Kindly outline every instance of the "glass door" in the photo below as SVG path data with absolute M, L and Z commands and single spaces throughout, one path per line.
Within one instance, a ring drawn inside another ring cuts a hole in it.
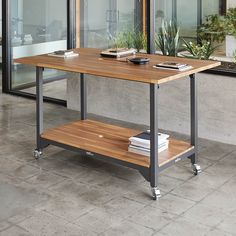
M 4 7 L 8 10 L 6 14 L 6 36 L 6 48 L 6 61 L 5 78 L 4 79 L 7 84 L 7 91 L 6 92 L 19 93 L 30 95 L 35 94 L 35 68 L 33 67 L 14 63 L 14 59 L 24 57 L 45 54 L 58 50 L 67 49 L 68 41 L 68 16 L 68 0 L 7 0 Z M 66 96 L 66 81 L 61 80 L 66 77 L 65 73 L 54 70 L 44 70 L 45 90 L 45 96 L 58 99 L 65 100 Z M 55 82 L 46 84 L 49 81 L 54 81 Z
M 113 41 L 112 39 L 120 32 L 126 30 L 134 30 L 136 26 L 135 18 L 134 14 L 136 6 L 136 0 L 129 0 L 128 2 L 125 0 L 86 0 L 82 1 L 82 7 L 84 12 L 84 16 L 81 20 L 82 25 L 81 26 L 82 33 L 81 36 L 81 47 L 86 47 L 107 48 L 112 46 Z

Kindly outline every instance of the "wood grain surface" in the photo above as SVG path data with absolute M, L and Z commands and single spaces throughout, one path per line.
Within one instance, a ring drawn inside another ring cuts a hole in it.
M 24 58 L 16 59 L 15 58 L 14 62 L 35 66 L 54 69 L 71 72 L 83 73 L 93 75 L 111 78 L 128 80 L 146 83 L 152 83 L 159 84 L 170 81 L 182 78 L 191 74 L 196 73 L 219 66 L 220 62 L 213 61 L 209 60 L 207 61 L 190 59 L 175 57 L 169 57 L 157 55 L 141 54 L 136 55 L 150 58 L 150 63 L 145 65 L 135 65 L 132 63 L 122 59 L 122 60 L 103 58 L 100 55 L 100 49 L 84 48 L 80 48 L 73 50 L 81 54 L 77 57 L 69 58 L 64 59 L 64 58 L 51 57 L 47 55 L 43 55 Z M 153 68 L 153 66 L 164 61 L 178 62 L 182 63 L 186 63 L 192 66 L 193 68 L 187 71 L 181 72 L 172 70 L 168 70 L 160 69 Z
M 129 138 L 130 137 L 139 133 L 143 131 L 125 128 L 90 120 L 86 120 L 82 121 L 77 121 L 70 124 L 64 125 L 51 129 L 45 131 L 41 136 L 46 139 L 58 142 L 64 144 L 91 152 L 103 155 L 109 158 L 109 157 L 117 159 L 123 161 L 146 167 L 150 167 L 150 158 L 145 156 L 132 153 L 128 152 Z M 159 154 L 159 167 L 174 159 L 193 148 L 189 143 L 182 141 L 174 139 L 170 139 L 169 149 L 160 153 Z

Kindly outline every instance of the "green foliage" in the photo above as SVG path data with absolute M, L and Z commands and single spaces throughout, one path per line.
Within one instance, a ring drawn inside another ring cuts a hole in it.
M 212 46 L 212 45 L 211 41 L 201 40 L 199 44 L 192 42 L 187 42 L 187 41 L 183 39 L 184 43 L 183 46 L 190 54 L 191 52 L 192 57 L 197 59 L 204 60 L 208 60 L 210 57 L 214 52 L 218 46 Z
M 206 18 L 206 22 L 200 26 L 198 30 L 199 36 L 203 39 L 209 41 L 214 41 L 220 43 L 221 43 L 225 40 L 225 36 L 228 35 L 232 35 L 236 37 L 236 8 L 229 8 L 225 16 L 220 16 L 216 14 L 212 15 L 208 15 Z
M 232 35 L 236 37 L 236 8 L 229 8 L 226 14 L 225 19 L 225 28 L 228 35 Z
M 128 31 L 124 31 L 119 33 L 114 37 L 113 41 L 114 40 L 115 47 L 120 48 L 134 48 L 138 50 L 139 52 L 141 49 L 145 49 L 146 51 L 147 45 L 147 40 L 146 35 L 142 32 Z
M 175 21 L 165 21 L 165 19 L 162 23 L 162 27 L 160 28 L 158 33 L 155 39 L 156 47 L 160 49 L 161 50 L 163 55 L 172 56 L 177 56 L 178 51 L 179 47 L 179 31 L 180 29 L 178 25 Z
M 215 15 L 210 15 L 206 16 L 206 21 L 199 27 L 198 32 L 199 37 L 207 41 L 222 43 L 225 39 L 226 34 L 225 27 L 225 21 L 224 17 L 214 14 Z
M 141 49 L 147 50 L 147 39 L 146 35 L 142 32 L 134 32 L 133 39 L 134 48 L 138 50 L 137 51 L 143 50 Z

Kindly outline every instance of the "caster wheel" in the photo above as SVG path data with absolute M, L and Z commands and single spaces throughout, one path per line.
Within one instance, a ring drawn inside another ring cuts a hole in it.
M 43 154 L 41 150 L 39 150 L 35 149 L 33 153 L 33 157 L 34 156 L 37 161 L 42 155 Z
M 151 189 L 152 195 L 152 199 L 155 200 L 156 200 L 161 197 L 161 195 L 160 190 L 156 187 L 152 188 Z
M 192 167 L 194 175 L 197 175 L 201 173 L 202 171 L 200 165 L 196 164 L 193 164 Z

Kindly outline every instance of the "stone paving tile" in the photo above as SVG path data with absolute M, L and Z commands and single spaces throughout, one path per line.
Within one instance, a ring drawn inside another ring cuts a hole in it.
M 234 215 L 230 215 L 226 217 L 219 223 L 220 224 L 216 227 L 219 229 L 232 234 L 236 234 L 236 216 Z
M 149 228 L 151 228 L 154 230 L 159 230 L 165 226 L 166 225 L 172 222 L 177 216 L 178 215 L 171 214 L 171 213 L 164 210 L 163 210 L 153 207 L 148 206 L 135 213 L 130 217 L 127 219 L 132 222 Z
M 179 217 L 179 218 L 170 224 L 169 224 L 160 231 L 162 233 L 167 236 L 190 236 L 188 235 L 195 236 L 206 236 L 207 234 L 211 229 L 212 228 L 199 224 L 198 224 L 192 219 L 187 219 L 183 217 Z
M 187 182 L 194 185 L 196 184 L 204 186 L 209 186 L 210 188 L 217 189 L 229 180 L 229 176 L 219 175 L 217 173 L 213 174 L 206 172 L 208 171 L 203 171 L 203 172 L 196 176 L 194 176 L 190 179 Z
M 8 222 L 12 224 L 17 224 L 27 219 L 28 218 L 32 217 L 35 213 L 35 207 L 31 208 L 25 209 L 24 210 L 19 212 L 19 214 L 16 214 L 7 219 Z
M 225 145 L 219 145 L 221 144 L 216 142 L 209 145 L 205 148 L 207 149 L 203 149 L 200 154 L 202 157 L 203 155 L 205 159 L 206 158 L 210 160 L 216 161 L 221 159 L 230 153 L 235 150 L 235 146 L 233 145 L 223 144 Z
M 236 202 L 235 193 L 230 194 L 219 189 L 219 190 L 214 191 L 201 201 L 202 204 L 211 208 L 220 208 L 222 212 L 224 212 L 228 214 L 233 212 L 236 211 Z
M 81 216 L 80 218 L 73 222 L 75 224 L 79 226 L 84 229 L 89 229 L 96 233 L 102 233 L 109 229 L 111 227 L 119 226 L 123 220 L 119 215 L 110 214 L 102 208 L 95 208 L 95 209 Z
M 78 182 L 72 179 L 65 179 L 65 180 L 57 184 L 56 184 L 49 188 L 50 191 L 57 193 L 57 195 L 63 196 L 66 197 L 78 198 L 79 197 L 83 194 L 90 190 L 90 186 L 86 184 Z
M 117 197 L 102 206 L 102 207 L 107 213 L 116 215 L 123 218 L 126 218 L 132 215 L 139 210 L 141 210 L 144 206 L 145 205 L 126 198 L 124 197 Z
M 0 221 L 0 232 L 4 230 L 6 230 L 6 229 L 11 227 L 11 223 L 8 223 L 10 222 L 3 220 L 5 221 Z
M 171 193 L 180 197 L 194 201 L 199 201 L 201 200 L 214 191 L 214 189 L 206 185 L 196 184 L 198 183 L 193 184 L 188 182 L 185 182 L 185 183 L 181 185 L 174 189 Z
M 66 179 L 58 175 L 51 173 L 47 171 L 41 171 L 39 174 L 27 179 L 26 182 L 31 184 L 37 187 L 38 188 L 48 188 L 61 182 L 65 180 Z
M 18 224 L 19 226 L 27 231 L 31 234 L 35 236 L 49 235 L 52 236 L 60 235 L 62 236 L 64 235 L 77 236 L 84 235 L 82 236 L 92 235 L 90 236 L 95 235 L 93 232 L 88 229 L 86 231 L 73 224 L 69 223 L 66 221 L 58 217 L 56 217 L 47 213 L 43 211 L 39 211 L 38 213 L 33 216 Z
M 149 236 L 153 235 L 154 231 L 152 229 L 142 226 L 138 224 L 133 223 L 133 222 L 126 221 L 121 224 L 117 226 L 114 226 L 110 228 L 106 231 L 98 235 L 101 236 L 118 236 L 122 235 L 131 236 Z
M 22 184 L 16 185 L 5 183 L 0 183 L 0 197 L 1 201 L 0 208 L 0 220 L 5 220 L 21 212 L 33 207 L 40 202 L 47 199 L 50 199 L 50 196 L 42 192 L 37 191 L 37 189 L 35 189 L 31 186 L 26 184 Z
M 1 232 L 0 231 L 0 236 L 33 236 L 33 234 L 32 234 L 18 226 L 13 226 L 9 228 L 8 229 Z
M 200 203 L 193 206 L 193 207 L 183 214 L 183 215 L 186 219 L 190 219 L 195 220 L 196 224 L 198 223 L 204 225 L 211 227 L 216 227 L 221 221 L 227 217 L 227 214 L 223 212 L 222 211 L 220 208 L 216 207 L 208 207 L 207 205 Z
M 168 194 L 155 201 L 150 204 L 150 207 L 153 207 L 161 209 L 164 211 L 168 212 L 173 214 L 180 215 L 184 212 L 185 212 L 196 204 L 194 201 L 182 198 L 183 197 L 176 196 L 172 194 Z
M 38 173 L 40 173 L 40 168 L 39 168 L 24 164 L 20 162 L 15 160 L 13 161 L 7 158 L 0 158 L 0 167 L 1 165 L 0 173 L 6 174 L 13 177 L 18 178 L 26 179 L 35 175 Z
M 160 174 L 159 178 L 158 182 L 159 180 L 159 186 L 162 193 L 162 191 L 167 192 L 169 192 L 176 188 L 178 186 L 182 184 L 183 184 L 184 181 L 176 178 L 171 177 L 161 174 Z
M 209 232 L 208 232 L 206 236 L 235 236 L 236 234 L 231 234 L 218 229 L 213 229 Z
M 46 202 L 41 203 L 36 206 L 36 209 L 39 210 L 47 212 L 52 215 L 56 216 L 63 219 L 68 222 L 70 222 L 74 221 L 84 214 L 85 214 L 89 212 L 95 208 L 95 206 L 91 204 L 88 203 L 90 202 L 84 202 L 80 199 L 68 197 L 55 196 L 54 198 Z
M 187 167 L 179 166 L 175 165 L 163 171 L 163 175 L 169 176 L 170 177 L 177 178 L 177 179 L 185 181 L 191 178 L 193 175 L 191 166 Z

